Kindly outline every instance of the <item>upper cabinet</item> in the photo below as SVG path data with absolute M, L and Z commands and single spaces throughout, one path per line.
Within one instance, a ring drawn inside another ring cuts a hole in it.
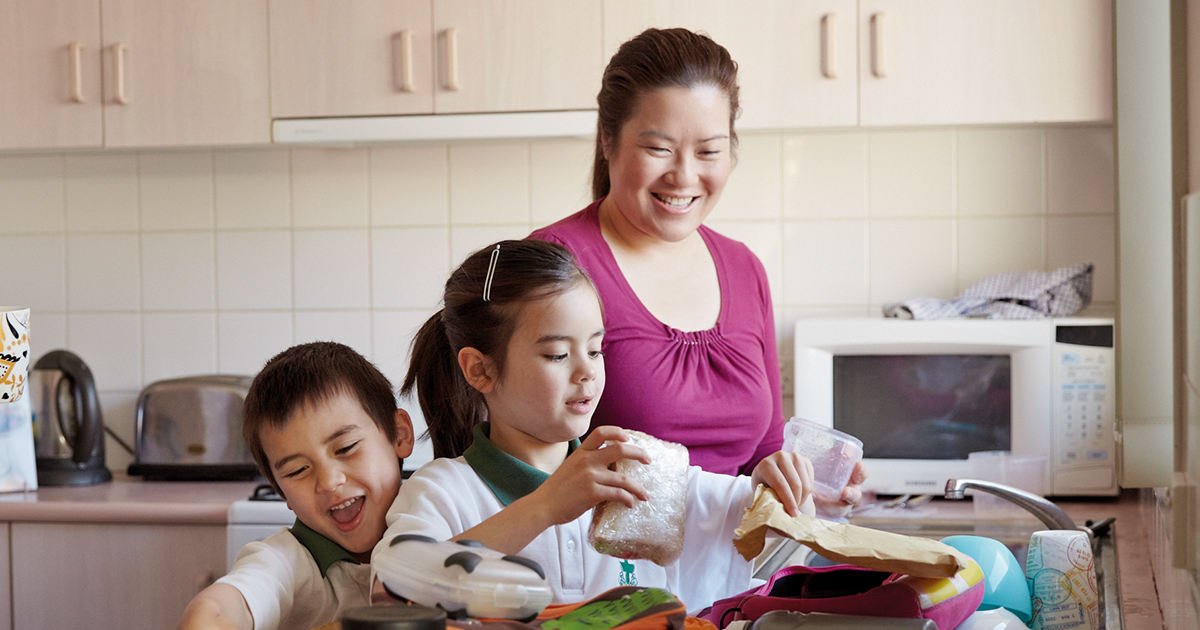
M 1093 121 L 1107 121 L 1112 119 L 1112 21 L 1110 0 L 973 0 L 858 0 L 859 33 L 860 124 L 865 126 Z
M 858 105 L 856 0 L 667 0 L 604 0 L 605 64 L 621 44 L 647 28 L 681 27 L 705 32 L 727 49 L 737 63 L 742 113 L 737 126 L 748 129 L 835 126 L 856 126 Z
M 114 147 L 240 144 L 270 142 L 266 0 L 102 0 L 105 81 L 104 94 L 105 145 Z
M 0 149 L 208 145 L 269 142 L 266 1 L 224 0 L 0 0 L 0 23 L 11 27 L 0 41 L 0 105 L 9 124 L 0 126 Z
M 0 148 L 11 149 L 102 146 L 103 140 L 100 65 L 100 0 L 0 0 L 0 25 L 5 25 L 4 36 L 0 38 L 0 109 L 6 122 L 0 125 Z
M 1107 0 L 844 0 L 696 0 L 605 0 L 605 59 L 623 42 L 647 27 L 679 26 L 707 32 L 738 61 L 743 113 L 738 126 L 748 129 L 815 127 L 979 124 L 1112 120 L 1111 2 Z
M 271 0 L 272 115 L 277 118 L 331 117 L 377 115 L 486 112 L 549 111 L 593 108 L 604 62 L 601 39 L 603 4 L 598 0 L 363 0 L 347 5 L 321 0 Z

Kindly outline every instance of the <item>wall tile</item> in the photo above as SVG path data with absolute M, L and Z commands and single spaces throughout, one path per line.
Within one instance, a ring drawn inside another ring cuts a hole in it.
M 778 219 L 782 216 L 782 170 L 780 161 L 782 142 L 778 134 L 746 134 L 739 137 L 736 166 L 732 170 L 724 192 L 711 218 L 719 220 Z
M 136 155 L 125 153 L 86 153 L 75 155 L 67 155 L 65 159 L 66 193 L 66 223 L 68 231 L 75 232 L 137 230 L 139 225 L 139 215 Z
M 1046 133 L 1048 160 L 1047 166 L 1048 208 L 1050 214 L 1112 214 L 1115 207 L 1115 180 L 1114 141 L 1111 127 L 1064 127 L 1048 129 Z
M 292 232 L 281 231 L 220 232 L 216 234 L 217 254 L 217 297 L 219 309 L 280 309 L 292 307 Z
M 130 448 L 136 448 L 136 410 L 140 389 L 136 390 L 102 390 L 97 393 L 102 410 L 102 415 L 105 426 L 120 436 Z M 114 473 L 124 472 L 134 460 L 134 456 L 128 452 L 106 432 L 104 436 L 105 440 L 105 458 L 107 467 Z
M 1043 173 L 1044 167 L 1043 133 L 1041 129 L 1015 128 L 998 129 L 961 129 L 957 131 L 958 215 L 963 216 L 981 216 L 1040 215 L 1044 213 Z
M 214 373 L 217 369 L 217 330 L 216 313 L 148 313 L 143 316 L 143 333 L 144 379 L 147 384 L 164 379 L 193 375 Z
M 370 257 L 368 230 L 325 230 L 297 231 L 294 235 L 295 306 L 302 309 L 317 308 L 366 308 L 370 306 Z
M 292 150 L 291 165 L 293 226 L 298 227 L 364 227 L 368 225 L 369 205 L 368 153 L 365 149 L 305 148 Z
M 139 291 L 140 281 L 139 249 L 138 238 L 136 234 L 100 234 L 96 235 L 72 235 L 67 238 L 67 271 L 68 307 L 73 311 L 134 311 L 140 307 Z
M 868 228 L 866 221 L 821 221 L 785 222 L 783 229 L 785 246 L 783 251 L 784 279 L 781 304 L 793 305 L 839 304 L 843 305 L 866 304 L 868 300 L 867 236 Z
M 503 240 L 517 240 L 525 238 L 531 230 L 524 226 L 499 226 L 465 227 L 453 226 L 450 233 L 451 251 L 450 249 L 451 270 L 455 269 L 472 253 L 493 243 Z
M 8 235 L 26 233 L 61 232 L 66 226 L 64 160 L 60 155 L 29 155 L 0 157 L 0 213 L 4 218 L 0 234 Z
M 214 152 L 216 225 L 218 229 L 248 229 L 287 228 L 291 225 L 290 156 L 288 149 L 254 149 L 250 150 L 222 150 Z
M 255 375 L 269 359 L 293 344 L 293 315 L 291 311 L 283 312 L 257 312 L 219 313 L 217 318 L 218 338 L 218 371 L 227 374 Z
M 366 310 L 340 310 L 338 311 L 300 311 L 295 314 L 295 336 L 297 344 L 318 341 L 335 341 L 346 345 L 357 351 L 369 360 L 373 359 L 371 313 Z
M 216 306 L 214 233 L 209 232 L 199 233 L 188 232 L 184 233 L 143 233 L 141 237 L 141 272 L 143 291 L 142 307 L 148 310 L 212 310 Z
M 870 223 L 869 246 L 870 302 L 874 305 L 920 297 L 930 297 L 949 299 L 955 296 L 954 248 L 954 233 L 952 220 L 925 219 L 921 220 L 875 220 Z
M 415 228 L 399 229 L 379 228 L 372 231 L 371 240 L 372 261 L 371 265 L 372 301 L 373 308 L 433 308 L 442 298 L 445 281 L 449 274 L 449 228 Z
M 572 214 L 590 204 L 592 200 L 591 189 L 591 176 L 594 157 L 594 144 L 592 140 L 569 139 L 538 142 L 531 144 L 531 193 L 532 221 L 539 225 L 547 225 Z
M 1114 216 L 1095 217 L 1051 217 L 1048 227 L 1048 268 L 1053 269 L 1088 262 L 1095 264 L 1093 279 L 1093 300 L 1097 302 L 1113 302 L 1115 298 L 1115 237 Z
M 427 426 L 415 396 L 411 397 L 399 396 L 399 392 L 408 368 L 408 353 L 412 338 L 420 327 L 434 312 L 430 311 L 376 311 L 373 319 L 374 363 L 389 379 L 398 395 L 398 403 L 410 416 L 414 429 L 414 433 L 418 438 L 426 431 Z M 433 459 L 432 444 L 427 440 L 417 440 L 412 457 L 406 458 L 404 469 L 413 470 Z
M 370 149 L 370 188 L 371 222 L 372 226 L 447 225 L 449 221 L 448 146 L 438 144 L 395 147 L 374 147 Z
M 528 223 L 530 219 L 530 149 L 527 143 L 504 142 L 481 144 L 458 144 L 450 146 L 450 221 L 456 225 L 489 225 L 511 223 Z
M 51 235 L 0 235 L 0 249 L 4 258 L 4 277 L 1 301 L 6 305 L 28 306 L 35 311 L 52 311 L 61 312 L 66 310 L 66 238 L 62 233 Z
M 69 350 L 78 355 L 89 367 L 95 379 L 96 387 L 101 390 L 140 390 L 144 385 L 142 378 L 142 341 L 139 315 L 130 313 L 104 314 L 73 313 L 68 316 L 67 327 L 70 343 Z
M 161 230 L 212 229 L 214 225 L 213 156 L 207 151 L 144 152 L 138 156 L 139 168 L 139 189 L 141 209 L 141 229 L 146 230 Z
M 870 217 L 940 217 L 953 215 L 953 136 L 951 131 L 940 129 L 909 131 L 876 131 L 869 134 L 869 176 L 868 181 Z
M 797 133 L 786 136 L 783 142 L 783 217 L 788 218 L 865 218 L 867 214 L 867 133 L 859 131 Z
M 782 290 L 782 273 L 783 245 L 778 222 L 719 221 L 707 223 L 711 228 L 723 235 L 743 243 L 760 259 L 766 272 L 773 296 L 779 295 Z
M 31 351 L 35 364 L 37 358 L 52 350 L 68 347 L 67 330 L 67 315 L 42 311 L 31 310 L 30 321 L 30 337 Z
M 1042 271 L 1045 267 L 1045 250 L 1044 219 L 1031 217 L 1021 218 L 995 218 L 961 219 L 958 224 L 958 280 L 956 294 L 988 276 L 1001 273 L 1020 271 Z

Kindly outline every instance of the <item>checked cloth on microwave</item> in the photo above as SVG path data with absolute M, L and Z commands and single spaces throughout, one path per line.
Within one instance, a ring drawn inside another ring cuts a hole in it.
M 973 317 L 997 319 L 1027 319 L 1070 316 L 1088 306 L 1092 297 L 1093 264 L 1086 263 L 1075 266 L 1060 268 L 1050 272 L 1010 272 L 990 276 L 973 285 L 951 300 L 923 297 L 885 304 L 883 310 L 884 317 L 925 320 L 930 319 Z

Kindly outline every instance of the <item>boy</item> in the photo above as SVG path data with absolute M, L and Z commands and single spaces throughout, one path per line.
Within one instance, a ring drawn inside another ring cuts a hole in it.
M 369 604 L 370 553 L 385 531 L 384 517 L 401 487 L 401 460 L 412 453 L 414 432 L 407 412 L 397 407 L 390 382 L 368 361 L 349 347 L 329 341 L 297 345 L 273 357 L 251 383 L 244 406 L 243 438 L 263 474 L 297 516 L 297 524 L 260 542 L 246 544 L 229 573 L 197 595 L 188 606 L 178 628 L 309 629 L 335 620 L 346 609 Z

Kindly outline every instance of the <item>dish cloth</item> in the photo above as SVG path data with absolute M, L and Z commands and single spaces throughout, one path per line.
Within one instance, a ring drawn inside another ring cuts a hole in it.
M 1051 272 L 1011 272 L 990 276 L 973 285 L 951 300 L 923 297 L 885 304 L 882 309 L 885 317 L 912 319 L 932 319 L 973 317 L 997 319 L 1027 319 L 1070 316 L 1088 306 L 1092 297 L 1093 263 L 1086 263 L 1075 266 L 1059 268 Z

